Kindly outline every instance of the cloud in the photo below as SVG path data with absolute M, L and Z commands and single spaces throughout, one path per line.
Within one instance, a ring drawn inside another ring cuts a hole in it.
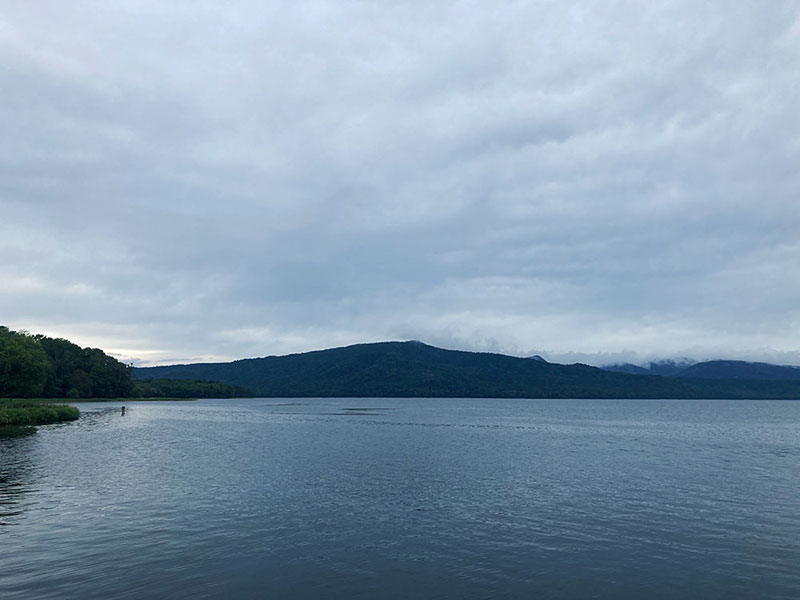
M 800 91 L 795 83 L 800 60 L 797 4 L 658 3 L 435 3 L 229 3 L 32 3 L 7 3 L 0 21 L 0 127 L 0 314 L 7 325 L 71 337 L 146 363 L 266 355 L 371 340 L 415 338 L 456 348 L 588 357 L 628 352 L 647 358 L 666 355 L 793 356 L 800 327 L 798 274 Z

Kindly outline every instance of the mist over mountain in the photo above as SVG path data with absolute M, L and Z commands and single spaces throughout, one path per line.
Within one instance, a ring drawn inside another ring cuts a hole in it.
M 602 366 L 603 370 L 632 374 L 643 374 L 667 376 L 677 376 L 684 371 L 698 362 L 687 358 L 681 359 L 667 359 L 656 361 L 652 361 L 643 366 L 627 363 L 615 364 Z
M 640 366 L 629 363 L 617 364 L 603 366 L 603 370 L 622 373 L 642 375 L 657 375 L 670 377 L 708 379 L 738 379 L 761 380 L 800 380 L 800 367 L 759 362 L 752 362 L 736 360 L 714 360 L 698 362 L 687 359 L 665 360 L 651 362 L 644 366 Z
M 768 363 L 727 360 L 714 360 L 695 364 L 679 372 L 676 376 L 691 378 L 720 379 L 752 379 L 775 380 L 800 380 L 800 367 L 796 366 L 776 365 Z

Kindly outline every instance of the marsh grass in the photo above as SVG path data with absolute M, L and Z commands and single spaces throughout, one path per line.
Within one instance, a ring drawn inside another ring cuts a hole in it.
M 0 426 L 28 426 L 41 425 L 75 420 L 79 418 L 79 410 L 72 406 L 47 404 L 40 402 L 34 402 L 27 400 L 1 400 L 0 405 Z

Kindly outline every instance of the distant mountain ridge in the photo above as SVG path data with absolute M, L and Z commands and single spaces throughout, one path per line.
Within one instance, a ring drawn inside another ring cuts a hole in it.
M 683 359 L 679 361 L 670 360 L 651 362 L 646 366 L 639 366 L 627 363 L 603 366 L 604 370 L 622 373 L 645 375 L 658 375 L 672 377 L 706 379 L 784 380 L 800 380 L 800 367 L 767 363 L 732 360 L 715 360 L 700 362 L 693 362 L 688 359 Z
M 255 395 L 267 397 L 467 397 L 530 398 L 777 398 L 800 399 L 800 381 L 789 380 L 721 379 L 635 375 L 578 364 L 564 365 L 498 354 L 469 352 L 440 349 L 417 341 L 370 343 L 290 355 L 238 360 L 228 363 L 205 363 L 137 368 L 132 371 L 135 379 L 190 379 L 221 382 L 250 389 Z
M 605 370 L 631 374 L 650 375 L 675 376 L 697 362 L 686 358 L 677 360 L 671 359 L 650 362 L 645 366 L 640 366 L 629 363 L 606 365 L 600 368 Z

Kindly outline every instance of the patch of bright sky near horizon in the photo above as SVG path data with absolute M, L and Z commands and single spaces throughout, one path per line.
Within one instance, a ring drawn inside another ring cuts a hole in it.
M 441 347 L 543 355 L 551 360 L 602 363 L 683 356 L 733 358 L 800 364 L 800 4 L 794 1 L 748 2 L 241 2 L 137 2 L 3 2 L 0 13 L 0 323 L 102 348 L 139 364 L 235 359 L 388 339 L 418 339 Z

